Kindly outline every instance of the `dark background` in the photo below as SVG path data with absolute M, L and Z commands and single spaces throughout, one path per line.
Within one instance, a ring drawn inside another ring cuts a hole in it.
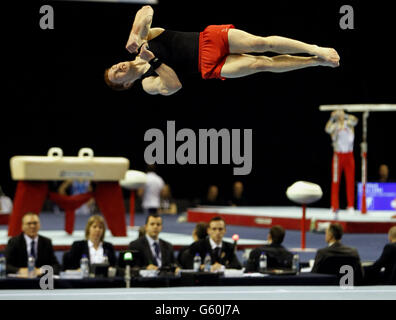
M 253 205 L 293 205 L 285 196 L 286 188 L 299 179 L 319 183 L 325 194 L 315 206 L 328 207 L 330 202 L 331 140 L 323 130 L 330 113 L 318 111 L 321 104 L 371 103 L 396 103 L 395 83 L 394 18 L 390 2 L 384 0 L 365 3 L 361 1 L 163 1 L 153 7 L 155 12 L 152 26 L 184 31 L 201 31 L 209 24 L 234 24 L 236 28 L 258 35 L 279 35 L 327 47 L 334 47 L 341 56 L 341 66 L 335 69 L 321 67 L 304 69 L 286 73 L 262 73 L 239 79 L 213 80 L 188 79 L 183 82 L 183 89 L 171 97 L 150 96 L 137 87 L 128 92 L 113 92 L 106 87 L 103 80 L 104 68 L 129 58 L 125 46 L 135 14 L 142 5 L 82 2 L 38 1 L 15 2 L 3 6 L 3 87 L 1 114 L 2 141 L 0 163 L 0 182 L 6 194 L 14 196 L 16 183 L 10 178 L 9 159 L 15 155 L 46 155 L 49 148 L 55 146 L 62 147 L 65 156 L 75 156 L 81 147 L 91 147 L 97 156 L 122 156 L 131 160 L 131 169 L 145 170 L 143 154 L 148 143 L 142 140 L 147 129 L 159 128 L 166 132 L 166 120 L 176 120 L 176 130 L 183 128 L 200 129 L 253 129 L 253 169 L 249 176 L 233 176 L 233 165 L 161 165 L 158 169 L 160 175 L 171 185 L 174 197 L 192 199 L 203 195 L 210 183 L 218 184 L 222 195 L 227 198 L 233 181 L 242 180 Z M 374 180 L 380 163 L 388 163 L 393 177 L 396 171 L 395 138 L 395 112 L 370 113 L 368 137 L 368 164 L 369 180 Z M 339 27 L 340 7 L 346 3 L 354 7 L 355 30 L 343 30 Z M 41 30 L 39 8 L 44 4 L 51 4 L 55 13 L 55 30 Z M 356 180 L 360 181 L 360 144 L 362 137 L 361 120 L 356 129 L 355 146 Z M 341 188 L 341 205 L 345 205 L 345 194 Z

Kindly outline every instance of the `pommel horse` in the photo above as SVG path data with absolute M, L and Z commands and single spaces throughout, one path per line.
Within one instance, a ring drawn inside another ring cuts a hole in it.
M 54 147 L 49 149 L 47 156 L 15 156 L 10 159 L 10 164 L 12 179 L 18 181 L 14 200 L 14 204 L 8 227 L 8 236 L 17 236 L 21 231 L 21 224 L 23 215 L 29 212 L 40 213 L 47 196 L 61 208 L 65 210 L 65 229 L 67 233 L 72 234 L 74 228 L 75 210 L 93 197 L 96 202 L 106 221 L 107 225 L 113 236 L 127 236 L 127 230 L 125 216 L 125 206 L 119 181 L 124 179 L 129 166 L 129 160 L 122 157 L 94 157 L 93 149 L 87 148 L 80 149 L 77 157 L 64 157 L 62 149 Z M 71 180 L 81 180 L 79 179 L 97 182 L 94 191 L 70 196 L 49 191 L 48 181 Z

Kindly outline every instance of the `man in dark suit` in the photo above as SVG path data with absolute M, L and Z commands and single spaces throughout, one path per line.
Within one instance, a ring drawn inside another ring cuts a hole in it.
M 179 251 L 177 258 L 178 263 L 182 268 L 187 269 L 192 266 L 191 265 L 191 260 L 190 256 L 189 251 L 190 246 L 183 246 Z M 200 222 L 196 224 L 192 233 L 192 237 L 194 242 L 204 239 L 207 237 L 207 232 L 208 224 L 204 222 Z
M 357 249 L 343 245 L 341 241 L 343 234 L 343 229 L 341 225 L 337 223 L 332 224 L 326 229 L 325 240 L 328 244 L 328 247 L 324 248 L 318 250 L 312 270 L 315 273 L 327 273 L 340 275 L 340 267 L 343 265 L 352 265 L 355 275 L 355 279 L 361 280 L 362 274 L 362 268 L 359 255 Z
M 212 272 L 223 271 L 227 268 L 237 269 L 241 269 L 242 267 L 235 253 L 235 249 L 233 244 L 223 241 L 223 238 L 226 232 L 226 225 L 224 220 L 219 216 L 213 218 L 209 221 L 207 231 L 208 237 L 202 240 L 197 241 L 192 244 L 189 249 L 190 259 L 189 269 L 192 269 L 193 265 L 193 259 L 197 252 L 201 257 L 202 264 L 207 253 L 209 253 L 211 257 L 211 264 L 212 262 L 211 270 Z
M 381 283 L 388 284 L 396 284 L 396 225 L 390 228 L 388 234 L 388 238 L 390 243 L 386 244 L 381 255 L 377 261 L 371 266 L 367 267 L 366 272 L 367 279 L 377 284 Z M 384 268 L 383 274 L 381 274 L 381 270 Z
M 59 263 L 54 253 L 51 240 L 38 234 L 40 227 L 40 221 L 38 215 L 34 213 L 28 213 L 23 216 L 22 223 L 22 233 L 18 236 L 11 238 L 8 242 L 6 249 L 7 273 L 17 273 L 23 276 L 27 276 L 27 266 L 28 256 L 33 255 L 35 258 L 35 269 L 36 275 L 41 275 L 40 267 L 44 265 L 48 265 L 52 266 L 55 274 L 59 273 L 60 269 Z
M 291 268 L 292 264 L 293 254 L 281 245 L 285 236 L 285 231 L 283 227 L 279 225 L 271 227 L 267 238 L 268 244 L 254 249 L 250 253 L 246 268 L 246 272 L 259 272 L 259 259 L 262 252 L 264 252 L 267 256 L 267 268 Z
M 145 229 L 145 235 L 130 243 L 128 248 L 132 251 L 138 252 L 133 257 L 133 265 L 142 269 L 153 270 L 171 268 L 175 267 L 177 273 L 177 265 L 172 244 L 159 238 L 159 235 L 162 230 L 163 224 L 162 218 L 159 214 L 152 213 L 146 218 Z

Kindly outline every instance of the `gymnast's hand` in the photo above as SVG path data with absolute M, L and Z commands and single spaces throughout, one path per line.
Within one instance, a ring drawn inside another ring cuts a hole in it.
M 331 114 L 331 118 L 335 120 L 337 120 L 338 116 L 338 110 L 334 110 Z
M 126 49 L 131 53 L 133 53 L 137 52 L 138 49 L 141 44 L 142 41 L 141 40 L 136 34 L 132 33 L 131 33 L 128 40 L 126 45 Z
M 155 58 L 155 56 L 152 52 L 147 49 L 148 48 L 148 44 L 146 42 L 142 47 L 140 51 L 139 57 L 144 60 L 148 62 L 154 58 Z

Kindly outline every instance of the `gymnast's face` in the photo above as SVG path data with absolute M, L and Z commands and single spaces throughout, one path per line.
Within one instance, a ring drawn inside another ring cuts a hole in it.
M 109 70 L 108 73 L 108 77 L 110 81 L 116 84 L 122 84 L 126 87 L 130 86 L 137 78 L 135 70 L 132 61 L 124 61 L 126 62 L 121 62 L 112 66 Z
M 338 110 L 338 119 L 340 120 L 344 120 L 345 114 L 344 110 Z

